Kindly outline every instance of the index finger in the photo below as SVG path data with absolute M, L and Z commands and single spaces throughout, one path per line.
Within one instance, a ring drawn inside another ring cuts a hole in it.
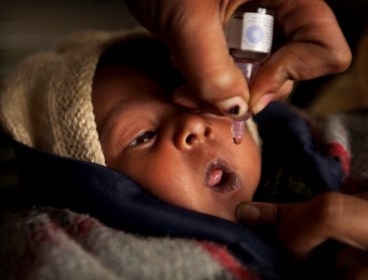
M 249 93 L 247 83 L 241 71 L 235 64 L 232 57 L 230 56 L 223 28 L 219 4 L 215 1 L 205 1 L 198 6 L 198 2 L 194 7 L 189 7 L 187 12 L 183 16 L 181 26 L 177 27 L 176 32 L 172 34 L 167 42 L 172 52 L 173 58 L 176 65 L 182 72 L 195 93 L 201 98 L 219 108 L 223 113 L 235 118 L 243 116 L 248 110 Z M 236 112 L 231 110 L 234 106 L 238 106 Z M 209 2 L 213 4 L 203 5 Z

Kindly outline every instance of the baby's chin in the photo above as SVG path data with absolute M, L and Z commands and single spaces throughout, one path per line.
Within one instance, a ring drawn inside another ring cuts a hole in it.
M 213 215 L 219 218 L 224 219 L 231 222 L 238 223 L 237 219 L 236 218 L 236 212 L 231 209 L 232 210 L 220 213 L 216 213 Z M 236 205 L 234 208 L 236 209 Z
M 233 199 L 232 201 L 226 200 L 227 201 L 222 201 L 220 200 L 216 202 L 216 206 L 214 208 L 210 209 L 203 209 L 197 212 L 200 212 L 214 216 L 231 222 L 238 223 L 236 213 L 237 208 L 239 204 L 245 201 L 249 201 L 249 199 L 243 199 L 245 200 L 239 199 Z
M 236 223 L 238 223 L 237 214 L 237 209 L 240 204 L 245 202 L 249 202 L 252 201 L 253 195 L 247 195 L 242 192 L 241 186 L 239 190 L 239 191 L 235 193 L 230 201 L 228 200 L 222 202 L 218 201 L 217 205 L 223 205 L 223 207 L 219 207 L 211 214 L 213 215 L 219 218 L 220 218 Z
M 234 213 L 230 214 L 232 215 L 228 215 L 222 218 L 226 220 L 227 220 L 231 222 L 238 223 L 236 216 L 236 214 Z

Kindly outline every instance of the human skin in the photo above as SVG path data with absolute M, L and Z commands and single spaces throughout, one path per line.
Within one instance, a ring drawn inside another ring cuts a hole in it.
M 236 221 L 235 212 L 236 206 L 242 201 L 250 201 L 259 183 L 260 169 L 260 149 L 247 129 L 240 146 L 232 142 L 230 118 L 200 111 L 193 101 L 181 98 L 176 103 L 169 99 L 164 87 L 150 75 L 137 69 L 125 67 L 105 67 L 97 71 L 94 82 L 92 97 L 96 122 L 107 166 L 126 174 L 155 196 L 169 203 L 188 209 L 220 217 L 232 221 Z
M 354 195 L 336 192 L 328 192 L 305 202 L 299 203 L 284 203 L 280 204 L 276 203 L 251 202 L 241 203 L 237 209 L 237 215 L 239 222 L 251 226 L 264 226 L 276 227 L 279 239 L 286 249 L 292 254 L 300 259 L 304 259 L 311 255 L 316 247 L 330 239 L 332 239 L 346 245 L 338 252 L 337 259 L 337 263 L 341 268 L 344 273 L 342 279 L 367 279 L 368 275 L 368 259 L 367 255 L 368 247 L 368 193 L 366 192 Z

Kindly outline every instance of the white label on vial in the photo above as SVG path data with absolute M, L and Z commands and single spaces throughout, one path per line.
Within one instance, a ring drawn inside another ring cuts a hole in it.
M 273 26 L 273 16 L 271 15 L 257 13 L 253 13 L 245 12 L 243 18 L 243 23 L 242 27 L 241 38 L 240 49 L 246 51 L 253 51 L 258 52 L 269 53 L 271 49 L 272 42 Z

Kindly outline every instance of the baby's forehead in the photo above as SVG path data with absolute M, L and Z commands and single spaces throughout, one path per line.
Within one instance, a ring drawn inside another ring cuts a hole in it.
M 93 88 L 92 95 L 98 95 L 103 99 L 109 98 L 121 102 L 131 102 L 131 100 L 139 100 L 166 99 L 170 99 L 174 90 L 170 90 L 167 86 L 167 84 L 163 78 L 159 74 L 148 71 L 143 67 L 127 65 L 123 65 L 119 66 L 106 66 L 99 69 L 96 74 Z

